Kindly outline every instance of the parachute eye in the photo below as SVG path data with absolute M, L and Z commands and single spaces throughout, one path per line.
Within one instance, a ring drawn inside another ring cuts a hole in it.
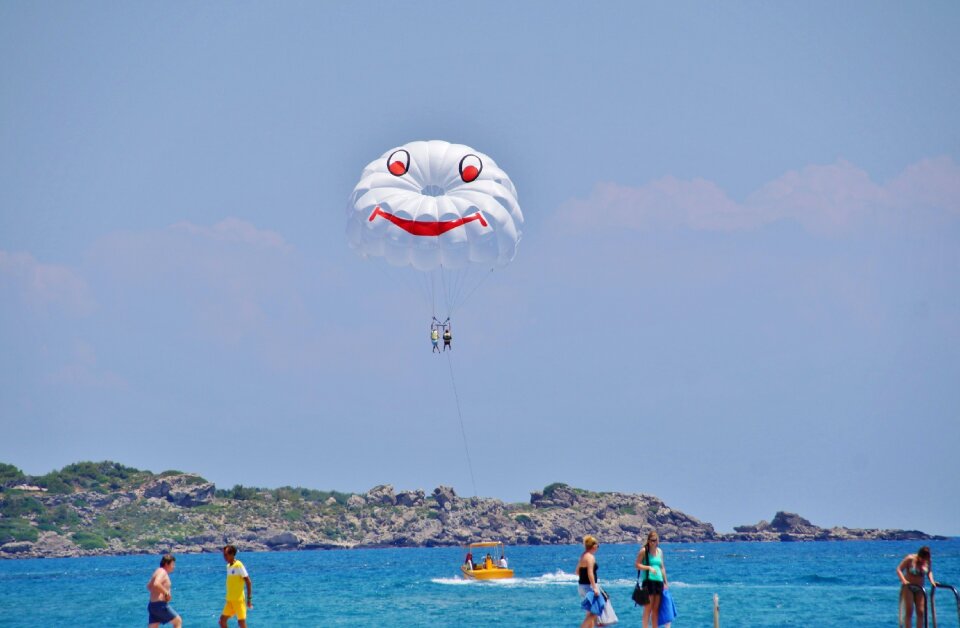
M 459 166 L 459 170 L 462 181 L 469 183 L 477 179 L 481 172 L 483 166 L 481 160 L 475 155 L 469 154 L 461 159 Z
M 410 157 L 408 152 L 402 149 L 398 149 L 391 154 L 387 160 L 387 166 L 390 173 L 398 177 L 406 174 L 409 168 Z

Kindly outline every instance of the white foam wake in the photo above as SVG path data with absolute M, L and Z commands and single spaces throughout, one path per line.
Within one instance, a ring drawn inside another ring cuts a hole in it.
M 523 578 L 513 578 L 481 581 L 461 577 L 445 578 L 434 578 L 430 581 L 435 584 L 459 586 L 463 585 L 486 586 L 521 587 L 539 587 L 559 585 L 568 586 L 577 582 L 577 575 L 565 573 L 561 569 L 555 572 L 544 574 L 540 576 Z

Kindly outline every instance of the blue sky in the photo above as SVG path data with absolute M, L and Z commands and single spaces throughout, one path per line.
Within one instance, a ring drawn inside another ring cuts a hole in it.
M 346 201 L 364 166 L 390 148 L 420 138 L 466 143 L 493 157 L 515 182 L 526 221 L 520 251 L 512 264 L 492 276 L 457 316 L 454 369 L 478 493 L 516 502 L 553 481 L 590 489 L 649 493 L 724 530 L 792 510 L 823 526 L 897 527 L 960 535 L 960 461 L 960 105 L 960 9 L 956 3 L 484 3 L 472 11 L 445 3 L 5 3 L 0 8 L 0 458 L 36 475 L 75 461 L 109 459 L 156 471 L 173 468 L 201 473 L 221 485 L 297 485 L 358 492 L 384 482 L 405 489 L 453 485 L 461 495 L 473 494 L 447 362 L 429 353 L 426 310 L 418 295 L 348 249 L 344 235 Z

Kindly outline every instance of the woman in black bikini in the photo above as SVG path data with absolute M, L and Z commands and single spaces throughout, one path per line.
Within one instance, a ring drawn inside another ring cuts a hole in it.
M 925 596 L 919 592 L 910 590 L 910 584 L 922 588 L 924 584 L 924 578 L 928 579 L 932 586 L 936 586 L 932 570 L 932 559 L 929 547 L 923 546 L 914 554 L 908 554 L 897 567 L 897 574 L 902 584 L 901 591 L 901 607 L 904 611 L 905 617 L 900 617 L 901 625 L 912 628 L 912 616 L 916 615 L 918 628 L 921 624 L 921 619 L 925 611 Z
M 599 596 L 600 592 L 596 576 L 598 565 L 594 556 L 600 544 L 595 537 L 588 535 L 583 539 L 584 549 L 577 564 L 578 588 L 581 598 L 585 597 L 588 592 L 592 590 L 595 595 Z M 581 628 L 593 628 L 598 625 L 599 616 L 587 611 L 585 618 L 581 624 Z

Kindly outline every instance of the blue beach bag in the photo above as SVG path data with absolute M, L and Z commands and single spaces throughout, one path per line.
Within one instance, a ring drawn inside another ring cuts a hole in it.
M 658 625 L 663 626 L 673 621 L 677 616 L 677 610 L 671 593 L 669 589 L 663 589 L 658 616 Z

